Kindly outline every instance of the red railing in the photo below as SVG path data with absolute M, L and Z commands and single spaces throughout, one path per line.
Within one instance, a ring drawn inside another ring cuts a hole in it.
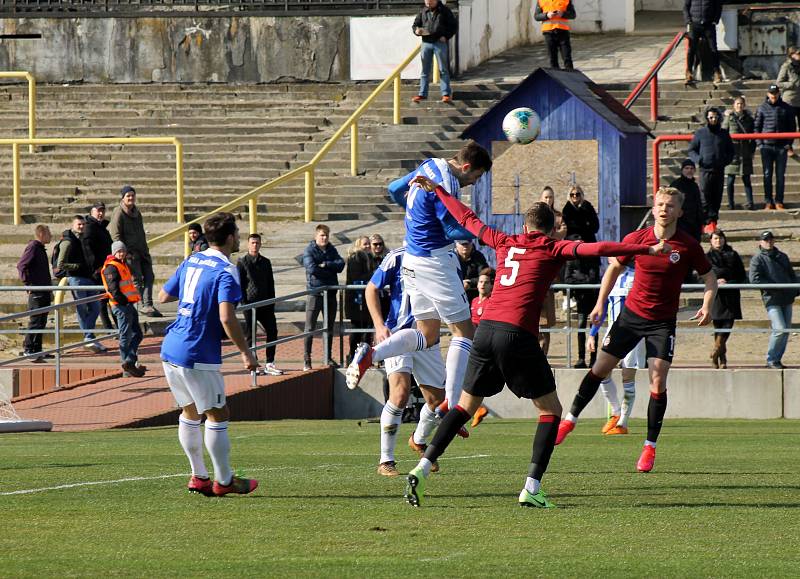
M 653 178 L 653 195 L 658 190 L 660 182 L 660 162 L 659 145 L 664 142 L 691 141 L 693 137 L 692 133 L 682 135 L 662 135 L 655 138 L 652 144 Z M 761 133 L 739 134 L 730 135 L 733 140 L 746 140 L 767 139 L 771 140 L 778 139 L 796 139 L 800 138 L 800 132 L 794 132 L 790 133 Z
M 677 33 L 670 43 L 642 79 L 636 86 L 624 102 L 623 105 L 627 110 L 632 106 L 646 88 L 649 83 L 650 86 L 650 120 L 654 122 L 658 120 L 658 82 L 657 75 L 666 62 L 673 54 L 682 40 L 686 36 L 686 32 L 682 31 Z

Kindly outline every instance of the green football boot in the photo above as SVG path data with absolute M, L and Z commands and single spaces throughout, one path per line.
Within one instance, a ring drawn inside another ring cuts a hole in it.
M 519 496 L 519 505 L 522 507 L 545 508 L 554 508 L 556 507 L 546 496 L 542 490 L 539 490 L 535 495 L 523 488 Z
M 421 467 L 417 466 L 409 472 L 404 497 L 411 506 L 419 507 L 423 501 L 424 497 L 426 478 L 423 470 Z

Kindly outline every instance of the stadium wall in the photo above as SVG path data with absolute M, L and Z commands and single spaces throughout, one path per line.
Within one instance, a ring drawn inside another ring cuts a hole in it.
M 668 417 L 721 419 L 740 418 L 745 419 L 800 418 L 800 370 L 738 369 L 726 371 L 676 368 L 670 371 L 668 391 L 669 395 Z M 368 371 L 358 389 L 349 392 L 344 382 L 344 370 L 336 371 L 334 390 L 334 414 L 336 418 L 361 419 L 380 415 L 384 402 L 383 383 L 385 379 L 382 372 L 374 369 Z M 487 399 L 483 402 L 493 415 L 503 418 L 533 418 L 537 415 L 531 402 L 516 398 L 507 388 L 498 395 Z M 566 411 L 586 371 L 573 369 L 555 369 L 559 397 Z M 637 371 L 636 387 L 637 395 L 633 414 L 633 418 L 646 418 L 649 395 L 647 371 Z M 606 407 L 602 394 L 598 393 L 582 414 L 586 418 L 606 418 Z M 618 370 L 613 374 L 621 393 L 621 378 Z

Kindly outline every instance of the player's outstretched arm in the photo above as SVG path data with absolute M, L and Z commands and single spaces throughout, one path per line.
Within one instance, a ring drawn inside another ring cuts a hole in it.
M 365 289 L 365 299 L 375 330 L 375 343 L 377 344 L 389 338 L 392 334 L 385 325 L 380 301 L 379 288 L 370 280 Z
M 708 324 L 711 320 L 711 307 L 718 288 L 717 277 L 711 268 L 707 273 L 701 276 L 705 285 L 703 297 L 703 303 L 701 307 L 691 319 L 698 321 L 698 326 L 703 326 Z
M 235 308 L 235 304 L 231 302 L 219 302 L 219 311 L 220 321 L 228 338 L 234 343 L 241 354 L 243 365 L 252 372 L 256 370 L 258 366 L 257 360 L 249 348 L 241 326 L 236 316 Z

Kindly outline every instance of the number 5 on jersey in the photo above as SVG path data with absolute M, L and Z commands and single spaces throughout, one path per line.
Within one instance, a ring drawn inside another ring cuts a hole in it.
M 511 275 L 503 274 L 500 279 L 500 284 L 504 286 L 512 286 L 516 280 L 519 270 L 520 263 L 512 258 L 518 254 L 520 255 L 525 253 L 527 249 L 522 249 L 514 247 L 511 247 L 505 260 L 504 266 L 511 269 Z

